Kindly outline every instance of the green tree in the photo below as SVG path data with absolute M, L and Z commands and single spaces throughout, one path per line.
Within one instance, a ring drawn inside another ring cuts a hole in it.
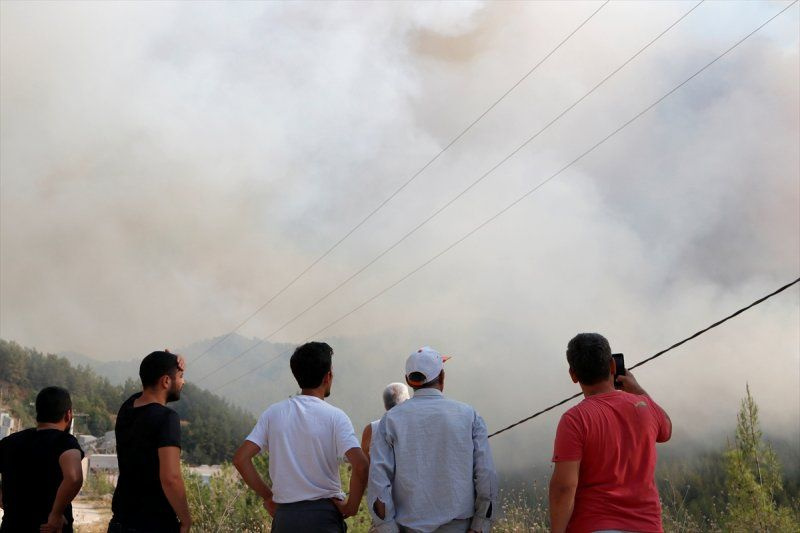
M 725 454 L 726 474 L 726 487 L 728 498 L 728 511 L 726 519 L 726 530 L 735 531 L 799 531 L 800 526 L 792 515 L 792 510 L 785 506 L 779 506 L 776 501 L 782 490 L 782 480 L 781 465 L 774 451 L 763 440 L 758 418 L 758 407 L 750 392 L 748 384 L 746 397 L 742 400 L 740 410 L 737 417 L 737 426 L 734 442 Z

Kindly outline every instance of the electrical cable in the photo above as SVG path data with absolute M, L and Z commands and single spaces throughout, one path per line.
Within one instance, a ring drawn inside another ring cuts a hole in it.
M 774 296 L 784 291 L 794 285 L 800 282 L 800 277 L 767 295 L 761 298 L 703 329 L 659 352 L 643 360 L 628 368 L 628 370 L 632 370 L 641 366 L 657 358 L 716 327 Z M 490 434 L 487 438 L 491 438 L 533 419 L 584 394 L 579 392 L 514 423 Z
M 214 374 L 226 366 L 237 360 L 293 323 L 338 291 L 430 222 L 518 153 L 551 126 L 599 88 L 685 18 L 706 0 L 701 0 L 640 49 L 623 63 L 606 76 L 582 96 L 566 108 L 491 168 L 427 217 L 387 248 L 382 251 L 366 264 L 319 298 L 257 342 L 222 365 L 207 373 L 197 380 L 199 382 Z
M 439 252 L 399 279 L 306 338 L 305 342 L 325 331 L 370 303 L 409 278 L 514 207 L 538 190 L 543 186 L 589 154 L 625 128 L 648 112 L 717 62 L 794 5 L 800 0 L 795 0 L 768 19 L 717 56 L 694 73 L 613 131 L 555 173 L 538 184 Z M 217 391 L 288 353 L 288 351 L 277 355 L 218 387 L 212 390 Z M 243 352 L 240 356 L 252 349 L 263 341 L 263 339 Z M 219 370 L 228 365 L 223 365 Z M 212 374 L 207 374 L 204 379 Z
M 338 240 L 264 303 L 241 322 L 231 331 L 213 343 L 192 361 L 197 361 L 230 337 L 290 288 L 306 274 L 336 249 L 355 232 L 409 185 L 442 155 L 455 144 L 479 122 L 544 63 L 548 59 L 569 40 L 601 10 L 611 1 L 606 0 L 525 74 L 457 135 L 443 148 L 405 182 L 372 210 L 359 222 L 349 230 Z

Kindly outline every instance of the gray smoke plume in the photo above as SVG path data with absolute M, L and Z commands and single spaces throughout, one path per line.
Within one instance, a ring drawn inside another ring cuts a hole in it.
M 275 293 L 416 171 L 600 5 L 594 2 L 530 3 L 22 3 L 1 4 L 0 157 L 0 336 L 49 351 L 74 350 L 105 360 L 137 358 L 155 348 L 184 346 L 225 333 Z M 357 426 L 380 414 L 380 392 L 385 384 L 402 378 L 403 359 L 424 343 L 456 356 L 448 365 L 448 394 L 476 405 L 493 430 L 574 392 L 563 355 L 568 339 L 579 331 L 602 331 L 632 364 L 796 277 L 800 271 L 800 199 L 798 97 L 798 10 L 796 5 L 647 114 L 482 230 L 396 288 L 325 332 L 341 367 L 331 400 L 351 412 Z M 611 3 L 443 156 L 315 269 L 240 330 L 247 337 L 265 337 L 395 241 L 547 123 L 691 7 L 683 2 Z M 343 289 L 271 339 L 295 344 L 398 279 L 592 146 L 779 10 L 786 2 L 706 3 L 469 193 Z M 738 401 L 749 381 L 768 429 L 800 438 L 800 334 L 796 288 L 637 372 L 644 387 L 674 416 L 677 444 L 697 442 L 733 428 Z M 494 440 L 496 453 L 517 468 L 547 461 L 558 411 Z M 294 387 L 285 361 L 276 362 L 275 388 L 264 387 L 263 406 L 282 397 Z M 249 367 L 235 365 L 207 383 L 219 384 Z

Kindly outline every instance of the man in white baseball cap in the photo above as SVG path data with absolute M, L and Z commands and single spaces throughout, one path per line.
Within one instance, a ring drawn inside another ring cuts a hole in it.
M 409 356 L 406 361 L 406 379 L 409 385 L 413 387 L 421 387 L 426 383 L 438 378 L 443 371 L 443 363 L 450 359 L 450 356 L 444 356 L 435 350 L 428 346 L 424 346 Z
M 425 345 L 406 359 L 406 381 L 414 390 L 413 397 L 387 412 L 381 420 L 372 440 L 368 504 L 373 520 L 373 530 L 379 533 L 407 532 L 412 533 L 489 532 L 497 502 L 497 481 L 488 441 L 488 431 L 483 420 L 471 406 L 445 397 L 443 393 L 445 378 L 443 364 L 450 358 Z

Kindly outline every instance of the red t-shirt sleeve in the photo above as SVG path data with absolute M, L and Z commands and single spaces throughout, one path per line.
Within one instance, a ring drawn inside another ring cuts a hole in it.
M 657 431 L 656 442 L 667 442 L 670 438 L 672 429 L 670 421 L 663 410 L 655 403 L 653 399 L 648 396 L 647 398 L 649 406 L 657 423 Z
M 576 417 L 567 411 L 561 418 L 557 427 L 552 462 L 581 460 L 583 450 L 584 434 Z

